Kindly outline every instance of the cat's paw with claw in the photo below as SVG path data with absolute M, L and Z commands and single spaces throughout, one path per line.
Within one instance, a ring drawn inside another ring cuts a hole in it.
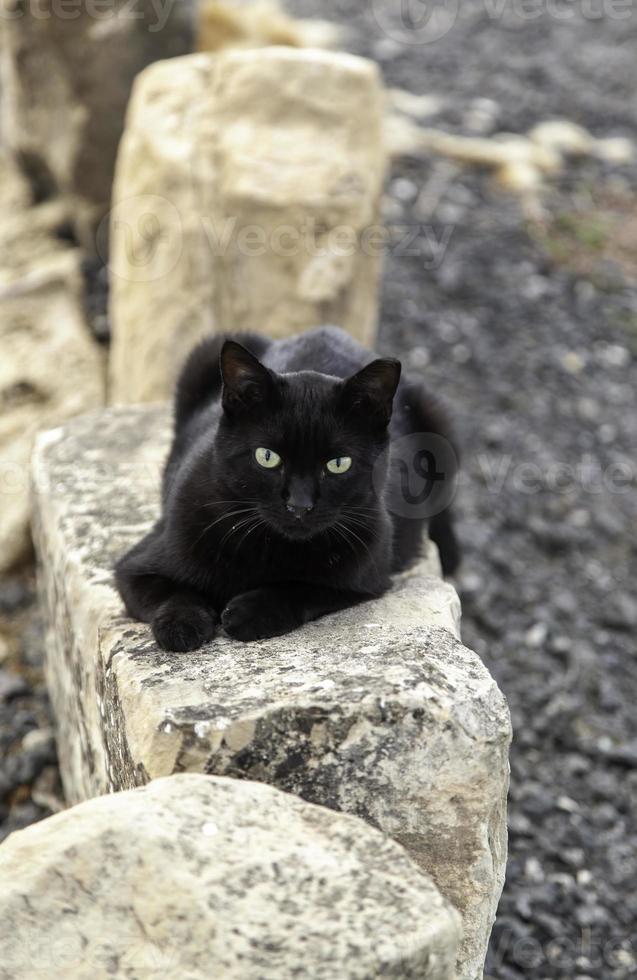
M 151 626 L 158 645 L 164 650 L 172 652 L 186 652 L 196 650 L 213 637 L 215 630 L 217 617 L 213 610 L 191 603 L 185 603 L 169 598 L 159 606 L 152 620 Z
M 292 610 L 281 603 L 281 593 L 266 589 L 256 589 L 238 595 L 229 601 L 221 615 L 222 626 L 230 637 L 246 642 L 286 634 L 301 624 L 293 614 Z

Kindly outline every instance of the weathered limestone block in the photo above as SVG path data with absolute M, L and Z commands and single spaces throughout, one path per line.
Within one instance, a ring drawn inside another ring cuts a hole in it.
M 35 433 L 103 403 L 105 367 L 102 353 L 88 332 L 80 297 L 79 251 L 62 243 L 54 231 L 66 219 L 64 210 L 57 201 L 30 208 L 27 188 L 5 154 L 0 154 L 3 181 L 0 203 L 0 574 L 24 558 L 29 546 L 29 466 Z
M 2 110 L 0 128 L 9 147 L 19 156 L 27 173 L 42 190 L 67 194 L 74 199 L 85 246 L 95 245 L 90 232 L 109 204 L 116 153 L 132 82 L 137 73 L 153 61 L 187 53 L 194 45 L 193 11 L 190 0 L 158 5 L 154 0 L 111 0 L 107 3 L 62 3 L 52 0 L 25 3 L 20 0 L 0 0 L 0 18 Z
M 355 818 L 334 813 L 258 783 L 184 773 L 153 782 L 150 786 L 91 800 L 10 836 L 0 849 L 0 980 L 45 976 L 51 980 L 92 980 L 96 977 L 187 978 L 191 980 L 292 980 L 301 976 L 319 980 L 365 980 L 372 977 L 429 980 L 454 980 L 460 917 L 398 845 Z
M 325 618 L 283 637 L 249 644 L 236 643 L 221 634 L 199 652 L 173 656 L 158 649 L 147 626 L 127 620 L 112 585 L 112 564 L 149 526 L 157 514 L 160 467 L 169 440 L 168 411 L 138 407 L 96 413 L 40 437 L 34 457 L 35 531 L 49 625 L 48 678 L 57 727 L 64 786 L 71 801 L 144 783 L 184 769 L 265 781 L 313 802 L 358 815 L 401 842 L 463 916 L 464 941 L 460 952 L 459 977 L 472 980 L 481 975 L 487 941 L 503 881 L 506 848 L 505 805 L 508 777 L 509 715 L 502 695 L 480 660 L 458 640 L 459 603 L 455 591 L 440 579 L 434 549 L 383 598 Z
M 251 329 L 281 337 L 330 321 L 344 327 L 365 344 L 374 342 L 381 246 L 378 240 L 379 205 L 385 162 L 381 129 L 384 102 L 377 69 L 372 63 L 348 54 L 266 47 L 260 50 L 201 54 L 152 65 L 136 80 L 117 162 L 111 223 L 112 399 L 116 402 L 154 401 L 169 396 L 178 369 L 197 338 L 218 329 Z

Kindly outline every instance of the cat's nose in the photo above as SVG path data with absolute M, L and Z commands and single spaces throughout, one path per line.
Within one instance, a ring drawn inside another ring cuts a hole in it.
M 293 478 L 284 495 L 286 509 L 289 514 L 293 515 L 296 519 L 300 519 L 311 511 L 314 506 L 314 499 L 310 482 L 299 478 Z
M 286 510 L 297 519 L 301 519 L 304 515 L 309 513 L 313 510 L 314 504 L 312 503 L 307 504 L 305 503 L 299 504 L 290 500 L 288 500 L 286 504 Z

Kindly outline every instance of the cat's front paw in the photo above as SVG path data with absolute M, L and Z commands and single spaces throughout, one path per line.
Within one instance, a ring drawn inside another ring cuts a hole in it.
M 172 652 L 185 652 L 195 650 L 214 637 L 216 623 L 216 615 L 213 610 L 190 603 L 185 604 L 169 598 L 159 606 L 151 624 L 156 641 L 162 649 Z
M 221 615 L 221 623 L 227 634 L 234 638 L 245 642 L 284 634 L 298 627 L 300 623 L 290 608 L 282 604 L 281 596 L 266 589 L 257 589 L 237 595 L 229 601 Z

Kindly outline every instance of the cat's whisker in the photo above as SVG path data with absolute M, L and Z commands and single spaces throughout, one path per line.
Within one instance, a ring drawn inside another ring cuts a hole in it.
M 250 527 L 239 542 L 237 546 L 237 551 L 243 545 L 251 533 L 258 528 L 262 526 L 265 527 L 267 526 L 264 521 L 260 518 L 258 518 L 251 528 Z
M 243 514 L 256 511 L 256 507 L 245 507 L 230 511 L 226 511 L 208 525 L 208 529 L 214 526 L 224 520 Z
M 243 508 L 232 511 L 226 511 L 216 519 L 206 526 L 198 537 L 194 543 L 193 547 L 200 541 L 202 537 L 218 524 L 227 519 L 231 519 L 242 514 L 257 512 L 255 507 L 251 507 L 249 508 Z
M 344 516 L 346 520 L 355 524 L 368 531 L 375 533 L 375 528 L 364 515 L 361 516 L 345 513 Z
M 332 525 L 332 529 L 338 533 L 340 537 L 350 548 L 355 558 L 357 557 L 356 549 L 353 542 L 348 538 L 344 532 L 343 526 L 338 522 L 336 524 Z
M 234 534 L 241 530 L 255 520 L 256 508 L 253 508 L 253 513 L 249 516 L 232 525 L 232 527 L 225 533 L 218 546 L 220 552 L 227 540 L 229 540 L 232 536 Z M 256 519 L 259 520 L 258 516 Z
M 373 565 L 374 565 L 377 574 L 380 578 L 380 573 L 376 562 L 370 548 L 367 544 L 352 528 L 342 524 L 343 528 L 347 530 L 366 550 Z
M 340 512 L 345 522 L 350 523 L 369 534 L 375 539 L 378 535 L 378 530 L 374 523 L 372 523 L 363 515 L 356 515 L 346 512 L 344 509 Z
M 364 516 L 362 515 L 369 514 L 378 517 L 378 508 L 350 506 L 346 505 L 340 508 L 343 513 L 354 514 Z
M 199 504 L 200 508 L 215 507 L 225 504 L 237 504 L 241 505 L 248 504 L 258 504 L 260 501 L 256 498 L 250 498 L 248 499 L 234 499 L 230 500 L 216 499 L 207 503 Z
M 365 512 L 349 511 L 344 508 L 339 508 L 339 515 L 344 518 L 350 520 L 356 520 L 365 524 L 369 527 L 377 525 L 379 520 L 378 512 Z

